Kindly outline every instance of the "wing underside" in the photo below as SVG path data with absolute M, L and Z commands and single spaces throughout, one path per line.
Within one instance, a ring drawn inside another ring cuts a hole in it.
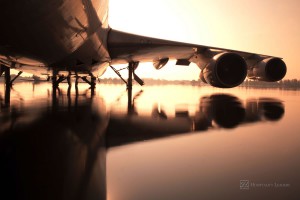
M 115 30 L 111 29 L 109 33 L 108 42 L 108 48 L 112 59 L 114 63 L 125 63 L 133 61 L 137 61 L 146 62 L 152 61 L 158 58 L 168 57 L 171 59 L 187 59 L 187 60 L 191 59 L 194 55 L 199 54 L 207 56 L 215 55 L 222 52 L 233 52 L 238 54 L 247 59 L 253 58 L 260 59 L 271 57 L 266 55 L 257 54 L 246 52 L 220 48 L 206 46 L 194 44 L 184 43 L 159 39 L 136 35 Z
M 111 29 L 108 36 L 108 48 L 111 58 L 111 65 L 134 62 L 153 62 L 154 68 L 159 69 L 165 65 L 170 60 L 176 60 L 178 65 L 188 65 L 191 63 L 195 63 L 201 70 L 200 78 L 205 82 L 217 87 L 234 87 L 243 82 L 246 76 L 251 79 L 257 79 L 263 81 L 277 81 L 282 79 L 286 72 L 286 67 L 281 58 L 265 55 L 246 52 L 220 48 L 178 42 L 146 37 L 122 32 Z

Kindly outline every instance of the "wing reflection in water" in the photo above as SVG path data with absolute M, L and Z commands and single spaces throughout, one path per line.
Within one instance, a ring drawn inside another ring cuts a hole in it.
M 67 96 L 62 93 L 52 95 L 52 104 L 48 101 L 44 104 L 37 104 L 30 107 L 16 106 L 12 103 L 9 108 L 2 109 L 0 113 L 1 126 L 0 131 L 0 186 L 1 190 L 0 197 L 4 199 L 106 199 L 106 149 L 141 141 L 161 138 L 176 135 L 203 131 L 218 128 L 234 128 L 242 124 L 266 121 L 273 121 L 280 120 L 284 114 L 284 108 L 283 103 L 277 100 L 265 98 L 245 100 L 245 102 L 232 95 L 218 94 L 200 97 L 198 109 L 194 116 L 190 116 L 189 112 L 185 110 L 177 110 L 174 118 L 169 116 L 159 103 L 154 103 L 150 116 L 139 116 L 139 111 L 135 106 L 134 100 L 128 107 L 128 112 L 121 115 L 107 114 L 105 105 L 100 97 L 88 97 L 84 95 Z M 135 97 L 142 95 L 141 91 Z
M 215 128 L 234 128 L 242 124 L 257 122 L 280 120 L 284 114 L 284 107 L 282 102 L 278 100 L 269 98 L 253 99 L 246 100 L 245 103 L 236 97 L 231 95 L 221 94 L 212 94 L 214 95 L 201 97 L 199 103 L 199 109 L 194 116 L 189 116 L 189 112 L 184 110 L 178 110 L 173 118 L 167 116 L 163 109 L 158 106 L 158 104 L 154 104 L 151 116 L 138 116 L 138 110 L 135 115 L 115 116 L 111 116 L 109 125 L 107 131 L 106 136 L 107 148 L 111 147 L 123 145 L 135 142 L 153 139 L 156 139 L 178 134 L 200 131 L 204 131 Z M 132 110 L 136 110 L 136 108 L 131 108 Z

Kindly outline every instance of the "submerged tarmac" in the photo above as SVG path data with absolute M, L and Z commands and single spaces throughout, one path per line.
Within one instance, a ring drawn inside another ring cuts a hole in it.
M 86 88 L 82 87 L 75 91 L 63 87 L 53 91 L 50 84 L 19 83 L 11 92 L 9 102 L 4 91 L 0 93 L 1 100 L 0 121 L 0 150 L 1 198 L 8 199 L 156 199 L 160 198 L 188 199 L 230 197 L 259 198 L 261 194 L 279 199 L 288 195 L 297 195 L 298 178 L 292 175 L 299 175 L 298 171 L 282 171 L 299 165 L 299 158 L 295 158 L 295 151 L 300 148 L 294 143 L 285 143 L 277 148 L 293 148 L 283 154 L 273 153 L 273 161 L 262 168 L 247 168 L 255 162 L 259 163 L 268 160 L 264 157 L 273 149 L 276 144 L 284 139 L 295 137 L 293 132 L 286 136 L 282 135 L 284 128 L 278 125 L 286 116 L 286 102 L 275 95 L 261 96 L 260 92 L 250 93 L 242 91 L 227 93 L 222 90 L 184 86 L 177 88 L 177 92 L 185 94 L 180 100 L 177 96 L 165 97 L 161 100 L 157 100 L 161 94 L 171 92 L 165 87 L 151 87 L 135 91 L 128 97 L 126 92 L 118 86 L 108 85 L 98 85 L 94 95 Z M 177 166 L 173 166 L 174 162 L 159 159 L 146 165 L 135 159 L 140 156 L 150 158 L 160 157 L 157 153 L 178 159 Z M 201 142 L 201 134 L 210 133 L 208 137 L 218 138 L 215 143 L 202 137 L 202 141 L 208 141 L 205 145 L 187 141 L 191 137 L 197 137 Z M 200 156 L 203 169 L 198 168 L 199 159 L 186 161 L 187 158 L 197 158 L 197 150 L 201 145 L 202 151 L 206 152 L 206 157 Z M 245 153 L 245 144 L 254 144 L 259 137 L 265 142 L 264 151 L 260 146 L 248 147 L 249 152 Z M 271 136 L 274 141 L 268 139 L 271 126 L 277 126 L 281 131 Z M 128 168 L 117 168 L 128 163 L 135 164 L 136 171 L 128 172 Z M 229 148 L 220 147 L 219 140 L 231 132 L 231 136 L 223 140 L 227 145 L 231 144 Z M 138 157 L 127 155 L 115 158 L 115 153 L 126 153 L 126 148 Z M 254 184 L 256 183 L 272 183 L 273 191 Z M 141 168 L 151 170 L 143 179 L 138 178 Z M 165 170 L 169 168 L 178 172 L 178 167 L 182 169 L 176 181 L 172 178 L 178 176 Z M 212 147 L 228 154 L 216 156 L 214 152 L 209 153 Z M 162 165 L 161 172 L 157 172 L 148 177 L 157 164 Z M 155 175 L 159 179 L 162 175 L 166 178 L 160 182 L 150 181 Z M 194 148 L 192 155 L 185 154 L 183 159 L 181 153 Z M 246 178 L 246 188 L 253 190 L 246 194 L 242 187 Z M 149 150 L 149 144 L 153 152 L 150 157 L 143 154 Z M 275 167 L 276 171 L 265 172 L 269 165 Z M 198 181 L 206 180 L 196 185 L 191 170 Z M 229 184 L 235 178 L 236 185 L 226 184 L 225 175 Z M 287 186 L 276 189 L 274 183 Z M 206 184 L 212 174 L 217 175 L 209 180 L 214 184 Z M 156 142 L 168 142 L 172 143 L 163 145 Z M 179 146 L 175 145 L 182 139 Z M 134 149 L 139 144 L 139 150 Z M 119 185 L 126 182 L 130 182 L 125 185 Z M 173 187 L 173 193 L 168 190 Z M 248 164 L 241 161 L 246 159 Z M 219 162 L 227 163 L 222 166 Z M 207 174 L 202 174 L 207 169 Z M 217 162 L 210 159 L 217 159 Z M 244 134 L 245 138 L 240 137 Z

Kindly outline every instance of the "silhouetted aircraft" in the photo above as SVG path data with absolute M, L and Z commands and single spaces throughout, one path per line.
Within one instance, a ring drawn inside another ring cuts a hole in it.
M 69 82 L 71 77 L 81 78 L 94 88 L 96 78 L 104 73 L 109 66 L 119 75 L 119 71 L 112 66 L 123 63 L 129 63 L 128 69 L 129 77 L 127 81 L 120 76 L 128 88 L 132 88 L 132 79 L 136 81 L 143 86 L 143 82 L 134 72 L 140 62 L 153 62 L 153 66 L 157 69 L 161 69 L 171 60 L 176 60 L 176 65 L 187 65 L 194 62 L 201 70 L 200 79 L 216 87 L 228 88 L 237 86 L 243 82 L 246 77 L 263 81 L 279 81 L 286 75 L 286 66 L 281 58 L 271 56 L 200 45 L 183 43 L 135 35 L 111 29 L 108 24 L 108 0 L 71 0 L 23 1 L 12 0 L 8 1 L 1 1 L 0 23 L 2 28 L 0 34 L 0 74 L 6 73 L 6 85 L 11 84 L 9 68 L 30 73 L 36 76 L 44 76 L 52 79 L 54 87 L 67 78 Z

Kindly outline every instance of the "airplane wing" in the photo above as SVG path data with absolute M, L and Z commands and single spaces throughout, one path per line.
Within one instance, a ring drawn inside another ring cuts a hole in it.
M 191 62 L 196 64 L 201 70 L 200 76 L 201 80 L 216 87 L 228 88 L 237 86 L 243 82 L 246 77 L 259 80 L 272 82 L 281 80 L 286 75 L 286 66 L 282 59 L 277 57 L 246 52 L 200 45 L 194 44 L 183 43 L 136 35 L 111 29 L 108 35 L 108 40 L 107 44 L 111 59 L 111 65 L 134 62 L 153 62 L 153 64 L 156 69 L 160 69 L 166 65 L 169 60 L 176 60 L 176 65 L 189 65 Z

